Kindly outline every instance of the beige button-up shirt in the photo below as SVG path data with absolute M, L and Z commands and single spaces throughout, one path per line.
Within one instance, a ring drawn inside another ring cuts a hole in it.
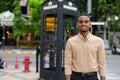
M 106 72 L 106 67 L 105 56 L 104 43 L 102 39 L 98 37 L 93 35 L 90 32 L 87 36 L 85 40 L 84 38 L 79 32 L 79 34 L 73 37 L 68 39 L 66 46 L 65 53 L 65 75 L 71 75 L 72 73 L 72 71 L 79 72 L 89 72 L 98 71 L 100 75 L 101 76 L 105 76 Z

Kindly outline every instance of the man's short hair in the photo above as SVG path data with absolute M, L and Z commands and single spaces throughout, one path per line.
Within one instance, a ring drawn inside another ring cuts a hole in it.
M 77 20 L 80 18 L 78 17 L 85 16 L 89 17 L 90 20 L 90 16 L 86 13 L 82 13 L 78 16 Z

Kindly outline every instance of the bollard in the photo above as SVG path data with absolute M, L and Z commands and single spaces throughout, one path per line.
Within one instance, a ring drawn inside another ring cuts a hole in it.
M 15 69 L 19 69 L 18 58 L 16 55 L 15 67 Z
M 8 57 L 6 55 L 5 62 L 6 60 L 6 65 L 5 66 L 7 70 L 8 67 Z
M 39 61 L 40 55 L 39 57 L 40 53 L 40 48 L 38 47 L 36 47 L 36 72 L 40 71 L 39 66 Z
M 23 60 L 24 66 L 24 71 L 22 72 L 30 72 L 29 68 L 29 64 L 31 64 L 30 58 L 29 55 L 26 55 L 24 58 L 24 62 Z

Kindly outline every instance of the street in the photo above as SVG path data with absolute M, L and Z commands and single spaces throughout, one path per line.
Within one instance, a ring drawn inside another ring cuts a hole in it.
M 19 70 L 23 71 L 24 69 L 24 64 L 23 63 L 25 55 L 29 55 L 30 57 L 31 64 L 30 65 L 30 71 L 34 71 L 35 73 L 36 69 L 36 55 L 34 54 L 3 54 L 2 50 L 1 52 L 0 50 L 0 57 L 1 55 L 4 61 L 5 61 L 7 57 L 8 59 L 8 69 L 6 70 L 10 70 L 15 68 L 15 65 L 16 57 L 18 57 Z M 107 69 L 107 75 L 106 80 L 120 80 L 120 63 L 119 59 L 120 61 L 120 56 L 118 55 L 114 55 L 108 54 L 110 55 L 106 55 Z M 36 78 L 38 78 L 38 73 L 37 76 Z M 0 76 L 2 76 L 1 74 Z M 1 80 L 1 77 L 0 79 Z
M 108 55 L 106 56 L 107 66 L 107 80 L 120 80 L 120 56 L 118 55 Z
M 13 54 L 13 50 L 9 50 L 8 49 L 8 54 L 6 54 L 7 51 L 6 50 L 4 51 L 0 51 L 0 57 L 1 55 L 6 64 L 6 58 L 8 62 L 8 69 L 11 69 L 15 67 L 16 58 L 18 58 L 18 60 L 19 68 L 22 69 L 24 68 L 24 66 L 23 62 L 26 55 L 29 55 L 30 57 L 31 65 L 30 63 L 30 68 L 31 70 L 35 70 L 36 66 L 36 60 L 35 56 L 36 58 L 35 53 L 36 53 L 35 50 L 16 50 L 16 54 Z M 31 51 L 35 54 L 30 54 L 27 52 L 30 52 Z M 23 53 L 24 51 L 24 55 Z M 14 51 L 15 51 L 15 50 L 14 49 Z M 26 52 L 26 53 L 25 54 L 25 52 Z

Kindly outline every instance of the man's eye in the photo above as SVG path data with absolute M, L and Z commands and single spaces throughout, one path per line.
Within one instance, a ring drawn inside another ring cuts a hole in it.
M 79 23 L 83 23 L 83 21 L 79 21 Z
M 85 21 L 85 23 L 88 23 L 88 21 Z
M 88 23 L 88 21 L 79 21 L 79 23 Z

